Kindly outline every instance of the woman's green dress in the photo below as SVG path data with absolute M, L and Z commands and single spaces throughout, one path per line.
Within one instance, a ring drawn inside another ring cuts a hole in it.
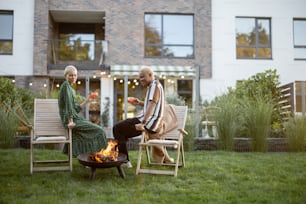
M 68 118 L 72 117 L 75 124 L 75 126 L 72 130 L 72 153 L 73 157 L 75 157 L 82 153 L 90 153 L 94 152 L 99 151 L 103 148 L 105 148 L 107 143 L 106 135 L 103 129 L 99 126 L 93 123 L 78 115 L 81 110 L 80 106 L 76 100 L 76 95 L 75 91 L 68 81 L 65 81 L 61 86 L 59 93 L 58 99 L 59 107 L 59 113 L 64 127 L 67 127 L 68 123 Z M 68 150 L 67 146 L 65 146 L 63 152 L 67 154 Z

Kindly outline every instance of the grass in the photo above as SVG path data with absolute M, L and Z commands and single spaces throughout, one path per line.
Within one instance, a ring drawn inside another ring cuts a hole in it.
M 178 177 L 159 175 L 135 175 L 137 152 L 131 150 L 132 169 L 125 169 L 126 179 L 120 178 L 116 168 L 102 169 L 97 169 L 95 181 L 88 181 L 89 170 L 78 163 L 77 159 L 74 159 L 74 172 L 36 172 L 31 176 L 29 172 L 29 149 L 0 149 L 0 203 L 41 204 L 74 203 L 107 203 L 112 204 L 122 203 L 126 204 L 175 203 L 191 203 L 228 204 L 242 203 L 247 204 L 251 203 L 270 204 L 300 204 L 306 202 L 306 153 L 246 153 L 215 151 L 192 151 L 186 152 L 187 167 L 179 169 Z M 42 155 L 56 154 L 60 152 L 49 150 L 40 150 Z

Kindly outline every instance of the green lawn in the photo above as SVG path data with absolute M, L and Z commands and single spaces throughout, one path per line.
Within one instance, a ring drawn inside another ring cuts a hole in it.
M 252 204 L 256 203 L 265 204 L 301 204 L 306 203 L 306 153 L 245 153 L 214 151 L 198 151 L 186 152 L 186 168 L 179 168 L 178 177 L 159 175 L 147 175 L 143 174 L 136 176 L 135 171 L 137 154 L 136 150 L 131 152 L 131 157 L 133 165 L 133 169 L 125 169 L 126 179 L 120 178 L 116 168 L 102 169 L 97 169 L 95 181 L 89 181 L 88 178 L 90 169 L 85 168 L 74 158 L 74 172 L 35 172 L 32 177 L 29 172 L 29 149 L 0 149 L 0 160 L 1 164 L 0 171 L 0 204 L 6 203 L 10 204 L 17 203 L 23 204 L 66 203 L 76 204 L 81 203 L 138 204 L 161 203 L 200 203 L 223 204 L 231 203 Z M 52 154 L 56 151 L 47 150 L 41 151 L 42 155 Z

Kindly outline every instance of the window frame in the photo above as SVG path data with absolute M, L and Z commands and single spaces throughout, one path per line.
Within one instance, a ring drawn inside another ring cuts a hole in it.
M 303 45 L 297 45 L 296 43 L 295 34 L 296 30 L 295 25 L 295 21 L 305 21 L 306 24 L 306 18 L 293 18 L 292 27 L 293 25 L 293 46 L 294 52 L 298 49 L 303 49 L 306 54 L 306 43 Z M 304 57 L 298 57 L 294 56 L 294 59 L 297 60 L 306 60 L 306 56 Z M 305 34 L 306 36 L 306 33 Z
M 235 32 L 236 50 L 236 59 L 254 59 L 265 60 L 272 59 L 272 36 L 271 21 L 271 17 L 263 17 L 245 16 L 237 16 L 236 15 L 235 20 L 240 19 L 244 19 L 242 18 L 249 19 L 254 19 L 254 25 L 252 25 L 255 29 L 256 33 L 255 34 L 255 39 L 256 41 L 254 45 L 239 45 L 237 42 L 237 30 Z M 260 44 L 259 41 L 259 36 L 258 27 L 259 23 L 257 22 L 260 20 L 268 20 L 269 24 L 269 43 L 267 44 Z M 256 50 L 255 53 L 256 55 L 253 57 L 246 57 L 248 56 L 240 57 L 237 54 L 238 47 L 239 48 L 251 48 Z M 260 57 L 258 53 L 259 49 L 263 49 L 261 48 L 269 48 L 270 50 L 270 57 Z M 237 26 L 236 24 L 235 29 L 237 29 Z
M 190 59 L 194 59 L 195 57 L 194 34 L 195 30 L 194 29 L 194 14 L 190 14 L 170 13 L 151 13 L 149 12 L 144 14 L 144 57 L 149 58 L 177 58 Z M 188 16 L 192 17 L 192 44 L 179 44 L 173 43 L 164 44 L 164 29 L 165 31 L 164 24 L 164 17 L 167 16 Z M 148 15 L 160 15 L 161 17 L 160 28 L 161 26 L 161 43 L 147 43 L 146 40 L 146 29 L 145 31 L 146 23 L 146 16 Z M 167 47 L 172 48 L 176 47 L 180 47 L 191 48 L 192 50 L 192 55 L 188 56 L 170 56 L 164 53 L 163 50 Z M 160 55 L 147 55 L 146 50 L 147 47 L 158 47 L 162 50 Z
M 13 55 L 13 44 L 14 28 L 14 11 L 12 10 L 0 10 L 0 16 L 3 15 L 11 16 L 12 17 L 12 21 L 11 25 L 7 25 L 10 26 L 11 26 L 11 36 L 9 38 L 5 39 L 4 39 L 0 37 L 0 47 L 1 48 L 1 44 L 3 43 L 7 43 L 11 44 L 11 50 L 8 52 L 2 52 L 2 51 L 0 48 L 0 56 L 1 55 Z

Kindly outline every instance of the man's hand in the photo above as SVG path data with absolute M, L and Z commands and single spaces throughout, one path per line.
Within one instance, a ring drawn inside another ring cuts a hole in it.
M 144 131 L 145 130 L 144 125 L 145 124 L 139 123 L 137 124 L 135 124 L 135 129 L 139 131 Z
M 140 104 L 140 100 L 138 98 L 132 97 L 128 97 L 128 102 L 133 105 L 139 105 Z

